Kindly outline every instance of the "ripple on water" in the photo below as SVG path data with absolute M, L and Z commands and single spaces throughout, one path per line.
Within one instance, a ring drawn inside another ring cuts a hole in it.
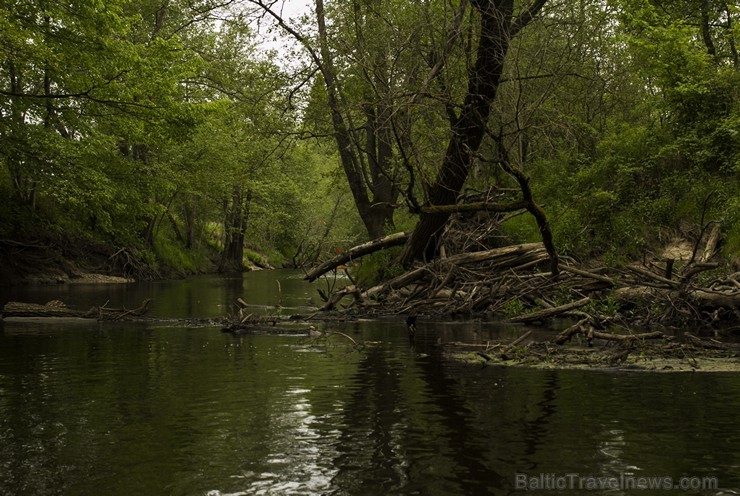
M 512 492 L 514 473 L 569 473 L 664 475 L 716 474 L 726 493 L 738 485 L 740 427 L 735 418 L 740 405 L 740 380 L 732 375 L 635 375 L 459 367 L 437 360 L 432 348 L 412 349 L 399 329 L 369 323 L 356 338 L 376 342 L 360 352 L 349 347 L 301 345 L 294 337 L 222 335 L 218 329 L 157 328 L 69 329 L 38 335 L 0 335 L 0 494 L 66 494 L 97 495 L 103 487 L 111 494 L 141 494 L 143 487 L 159 494 L 251 495 L 256 494 L 494 494 Z

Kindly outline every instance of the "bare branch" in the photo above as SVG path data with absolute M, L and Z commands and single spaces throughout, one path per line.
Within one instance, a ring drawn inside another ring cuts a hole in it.
M 280 27 L 296 39 L 308 52 L 311 58 L 321 71 L 324 76 L 326 77 L 324 65 L 320 56 L 311 45 L 306 37 L 295 29 L 287 24 L 280 13 L 277 12 L 272 8 L 276 1 L 267 2 L 263 0 L 248 0 L 248 2 L 259 7 L 276 21 Z
M 513 23 L 510 30 L 510 36 L 513 37 L 534 19 L 542 9 L 547 2 L 547 0 L 534 0 L 531 6 L 520 14 Z
M 417 91 L 410 99 L 409 104 L 413 104 L 420 95 L 424 93 L 429 85 L 440 73 L 444 67 L 449 53 L 453 45 L 460 33 L 460 29 L 467 5 L 466 1 L 462 0 L 454 18 L 452 29 L 448 37 L 447 41 L 441 54 L 434 53 L 432 58 L 436 58 L 436 61 Z
M 506 204 L 489 202 L 478 202 L 462 204 L 444 205 L 432 205 L 420 207 L 420 211 L 426 213 L 447 213 L 470 212 L 482 211 L 499 212 L 511 212 L 528 208 L 528 203 L 522 200 Z

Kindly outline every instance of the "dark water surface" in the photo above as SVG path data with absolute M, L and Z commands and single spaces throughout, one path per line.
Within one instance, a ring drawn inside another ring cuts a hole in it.
M 729 374 L 637 374 L 465 367 L 441 361 L 436 354 L 438 339 L 485 340 L 497 334 L 521 331 L 480 324 L 438 324 L 421 322 L 416 346 L 407 343 L 403 321 L 391 320 L 327 326 L 366 344 L 359 352 L 341 335 L 324 342 L 295 336 L 230 336 L 216 327 L 150 323 L 0 324 L 0 495 L 300 495 L 671 494 L 740 494 L 740 376 Z M 281 304 L 290 309 L 307 305 L 316 291 L 293 273 L 261 273 L 236 278 L 200 277 L 187 281 L 121 286 L 71 286 L 18 290 L 4 299 L 44 302 L 54 298 L 84 307 L 110 300 L 110 306 L 137 306 L 143 298 L 152 298 L 152 312 L 159 317 L 216 317 L 224 314 L 238 295 L 257 305 Z M 591 477 L 669 477 L 716 477 L 720 489 L 578 490 L 579 478 Z M 526 491 L 517 488 L 517 475 L 530 483 L 560 483 L 562 490 Z

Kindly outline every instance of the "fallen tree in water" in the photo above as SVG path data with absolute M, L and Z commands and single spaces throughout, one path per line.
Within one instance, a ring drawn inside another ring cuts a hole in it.
M 363 256 L 387 248 L 404 244 L 408 239 L 410 233 L 404 232 L 397 233 L 356 246 L 317 266 L 306 274 L 305 279 L 312 282 L 324 274 Z
M 553 342 L 563 344 L 574 338 L 603 339 L 615 329 L 649 329 L 655 327 L 691 327 L 697 329 L 722 329 L 729 332 L 740 331 L 740 272 L 731 272 L 716 258 L 719 235 L 714 229 L 703 243 L 697 241 L 690 256 L 682 260 L 666 257 L 615 267 L 580 263 L 570 258 L 553 256 L 553 247 L 543 242 L 500 246 L 491 246 L 501 242 L 499 225 L 515 213 L 477 208 L 481 204 L 489 205 L 488 197 L 501 198 L 505 193 L 495 191 L 466 199 L 474 208 L 460 208 L 440 236 L 437 257 L 431 261 L 419 262 L 402 272 L 390 270 L 396 276 L 365 285 L 353 280 L 352 284 L 324 296 L 323 311 L 336 311 L 347 316 L 371 316 L 389 314 L 443 318 L 455 316 L 507 320 L 520 323 L 539 324 L 555 318 L 569 319 L 572 325 Z M 355 248 L 326 262 L 306 276 L 309 281 L 345 262 L 350 252 L 355 263 L 363 256 L 389 247 L 388 239 L 395 244 L 406 237 L 406 233 L 399 233 Z M 553 270 L 553 260 L 557 260 L 557 270 Z
M 134 309 L 118 308 L 107 307 L 108 301 L 100 306 L 95 306 L 87 310 L 80 310 L 67 307 L 64 303 L 58 300 L 53 300 L 43 305 L 30 303 L 16 302 L 8 302 L 3 308 L 1 317 L 34 318 L 76 318 L 93 319 L 111 321 L 122 320 L 140 317 L 148 311 L 148 307 L 150 300 L 146 298 L 140 306 Z
M 570 260 L 563 260 L 560 273 L 556 276 L 543 269 L 550 259 L 542 243 L 531 243 L 455 255 L 419 265 L 400 275 L 364 289 L 354 285 L 343 288 L 330 296 L 322 310 L 334 310 L 344 305 L 344 311 L 351 313 L 413 314 L 422 313 L 439 316 L 466 315 L 505 318 L 517 322 L 537 323 L 556 317 L 589 318 L 581 326 L 602 327 L 618 321 L 635 325 L 710 325 L 718 323 L 731 323 L 740 320 L 740 274 L 736 273 L 696 282 L 697 274 L 717 270 L 718 264 L 686 264 L 675 277 L 666 278 L 655 265 L 629 265 L 623 268 L 583 267 Z

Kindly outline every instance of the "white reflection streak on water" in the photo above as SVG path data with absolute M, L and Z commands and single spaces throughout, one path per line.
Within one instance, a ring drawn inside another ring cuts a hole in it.
M 599 453 L 606 458 L 601 464 L 601 468 L 598 474 L 591 474 L 595 475 L 620 478 L 622 475 L 627 476 L 634 476 L 636 471 L 640 470 L 638 466 L 631 465 L 623 459 L 624 453 L 624 449 L 627 444 L 625 437 L 625 431 L 618 428 L 606 428 L 602 433 L 604 437 L 600 444 Z M 611 493 L 616 496 L 628 494 L 623 491 L 616 490 Z
M 273 469 L 259 473 L 249 472 L 233 476 L 249 481 L 249 487 L 245 492 L 225 493 L 216 490 L 208 491 L 207 496 L 278 495 L 297 495 L 320 494 L 329 490 L 333 479 L 338 472 L 332 461 L 338 456 L 335 447 L 341 431 L 333 429 L 327 432 L 320 432 L 314 427 L 322 422 L 322 418 L 311 414 L 311 404 L 306 395 L 312 391 L 308 389 L 295 387 L 287 390 L 284 395 L 284 412 L 276 421 L 277 438 L 274 443 L 274 449 L 267 457 L 264 463 Z M 339 412 L 344 406 L 335 402 L 332 406 Z
M 269 478 L 254 482 L 251 487 L 257 490 L 256 494 L 314 494 L 327 490 L 338 470 L 331 464 L 336 454 L 332 442 L 337 434 L 328 438 L 316 430 L 315 425 L 321 420 L 311 413 L 311 404 L 307 396 L 309 389 L 294 387 L 286 391 L 284 400 L 286 404 L 285 413 L 281 416 L 280 424 L 284 425 L 282 440 L 276 445 L 277 451 L 271 455 L 269 460 L 276 468 Z

